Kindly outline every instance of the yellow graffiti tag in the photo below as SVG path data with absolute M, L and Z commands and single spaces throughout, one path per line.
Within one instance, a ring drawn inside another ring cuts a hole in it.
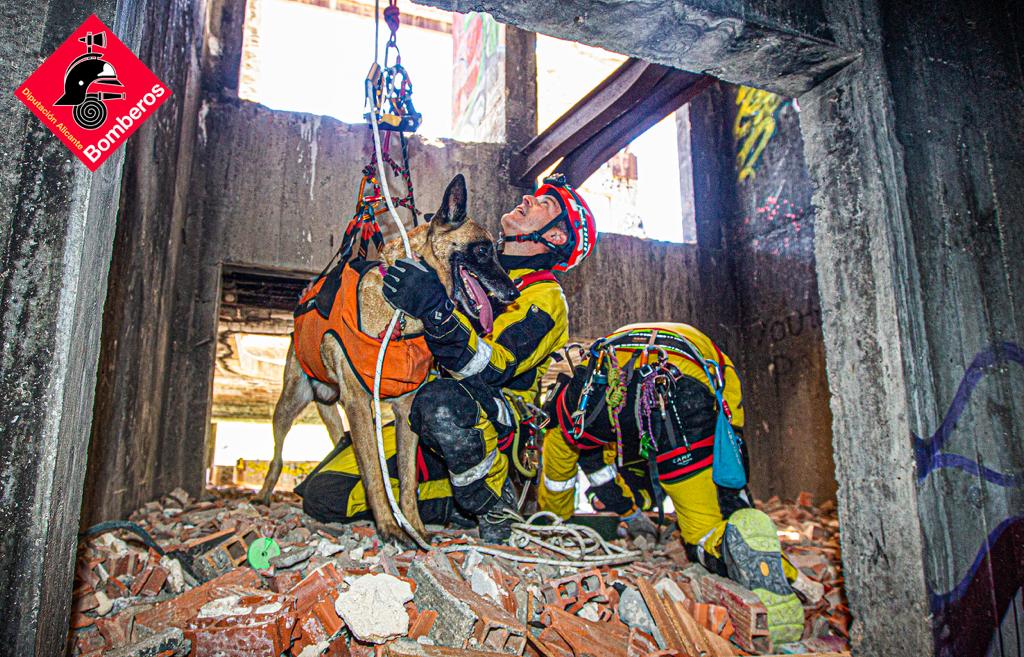
M 736 101 L 739 108 L 734 125 L 734 136 L 738 144 L 737 165 L 739 171 L 738 180 L 742 181 L 755 176 L 755 168 L 764 150 L 774 134 L 776 127 L 775 113 L 783 102 L 782 97 L 769 92 L 747 87 L 740 87 Z

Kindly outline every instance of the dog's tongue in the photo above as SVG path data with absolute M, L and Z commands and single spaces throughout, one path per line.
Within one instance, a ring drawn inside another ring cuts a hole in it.
M 479 322 L 483 330 L 485 335 L 490 333 L 493 328 L 493 311 L 489 300 L 486 293 L 476 278 L 468 274 L 464 274 L 463 278 L 469 293 L 473 298 L 479 307 Z

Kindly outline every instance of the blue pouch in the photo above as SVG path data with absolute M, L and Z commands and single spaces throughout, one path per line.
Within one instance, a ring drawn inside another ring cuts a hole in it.
M 741 440 L 735 433 L 725 413 L 721 391 L 715 391 L 719 406 L 719 412 L 716 425 L 713 453 L 712 476 L 714 483 L 725 488 L 741 489 L 747 485 L 747 476 L 743 464 L 740 450 Z

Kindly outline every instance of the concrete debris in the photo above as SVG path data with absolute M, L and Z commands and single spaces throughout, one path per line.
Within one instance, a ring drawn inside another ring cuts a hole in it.
M 175 628 L 170 628 L 158 634 L 153 635 L 128 646 L 106 652 L 106 657 L 169 657 L 189 654 L 192 647 L 191 642 L 186 639 L 182 630 Z
M 413 599 L 413 591 L 410 583 L 388 574 L 368 574 L 360 577 L 353 582 L 347 591 L 341 593 L 335 604 L 335 609 L 356 639 L 377 644 L 384 643 L 388 640 L 407 635 L 409 628 L 409 616 L 404 605 Z
M 404 657 L 525 655 L 531 657 L 572 657 L 585 654 L 644 657 L 655 654 L 713 657 L 774 651 L 779 654 L 838 653 L 848 650 L 849 614 L 843 594 L 835 505 L 813 506 L 809 495 L 790 505 L 775 498 L 758 505 L 776 521 L 784 548 L 802 577 L 797 585 L 806 611 L 805 635 L 799 643 L 771 646 L 763 606 L 752 593 L 687 561 L 677 533 L 659 545 L 645 545 L 644 558 L 624 566 L 581 569 L 514 562 L 474 550 L 445 552 L 443 548 L 474 543 L 476 539 L 454 530 L 436 531 L 431 552 L 404 550 L 380 540 L 371 524 L 323 525 L 304 515 L 297 497 L 279 493 L 271 506 L 253 505 L 242 491 L 211 490 L 198 500 L 180 490 L 148 504 L 129 518 L 147 531 L 163 551 L 147 547 L 134 533 L 121 530 L 92 537 L 79 545 L 70 638 L 72 657 L 270 656 L 277 657 L 358 657 L 376 655 Z M 249 544 L 272 537 L 282 552 L 255 570 L 247 562 Z
M 283 569 L 290 568 L 311 558 L 317 551 L 317 546 L 309 546 L 305 548 L 290 550 L 270 559 L 270 565 L 277 569 Z
M 664 648 L 665 643 L 650 612 L 639 591 L 634 588 L 626 588 L 620 597 L 618 612 L 621 621 L 629 627 L 648 633 L 657 641 L 658 645 Z

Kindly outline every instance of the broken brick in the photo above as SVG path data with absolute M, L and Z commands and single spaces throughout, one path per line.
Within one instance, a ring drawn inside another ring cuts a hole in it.
M 303 578 L 303 574 L 299 571 L 283 571 L 274 575 L 269 578 L 269 586 L 272 591 L 279 593 L 283 593 L 287 592 L 298 584 Z
M 70 627 L 73 629 L 79 629 L 91 626 L 95 623 L 95 618 L 86 615 L 78 612 L 72 612 L 70 619 Z
M 105 648 L 106 642 L 102 634 L 94 627 L 90 627 L 89 629 L 75 633 L 75 639 L 76 648 L 79 653 L 87 653 Z
M 408 634 L 408 638 L 415 640 L 427 635 L 438 618 L 438 611 L 428 609 L 419 613 L 411 626 Z
M 119 647 L 129 642 L 131 635 L 133 620 L 133 613 L 126 610 L 108 618 L 100 618 L 95 620 L 95 626 L 105 641 L 105 645 L 108 649 L 114 647 Z
M 734 632 L 733 640 L 743 649 L 749 652 L 768 653 L 772 652 L 772 644 L 767 621 L 767 611 L 756 595 L 731 580 L 712 574 L 707 574 L 699 579 L 698 584 L 704 600 L 727 608 Z
M 255 588 L 260 585 L 260 577 L 250 568 L 239 568 L 183 593 L 177 597 L 158 604 L 152 608 L 137 615 L 136 622 L 150 631 L 159 632 L 171 626 L 183 627 L 188 620 L 195 617 L 201 607 L 211 601 L 236 592 L 240 589 Z
M 250 590 L 230 597 L 234 603 L 225 606 L 221 613 L 206 616 L 202 614 L 186 623 L 184 634 L 192 643 L 192 656 L 217 655 L 221 657 L 244 657 L 264 655 L 268 657 L 277 657 L 291 645 L 293 629 L 296 620 L 294 612 L 295 597 L 256 590 Z M 203 606 L 203 612 L 209 611 L 211 602 Z

